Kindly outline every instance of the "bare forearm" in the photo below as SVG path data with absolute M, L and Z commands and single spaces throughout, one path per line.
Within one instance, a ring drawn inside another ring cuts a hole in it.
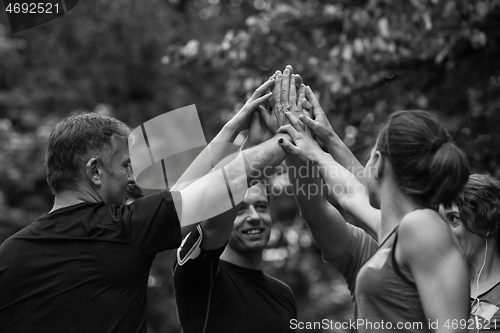
M 235 153 L 239 148 L 231 143 L 235 140 L 235 131 L 225 125 L 212 141 L 196 158 L 189 166 L 179 179 L 173 189 L 175 190 L 179 190 L 189 185 L 192 181 L 201 177 L 209 173 L 212 168 L 224 158 L 229 155 Z
M 336 134 L 331 137 L 326 144 L 329 152 L 334 159 L 342 166 L 353 174 L 362 182 L 364 182 L 364 167 L 355 156 L 352 152 Z
M 281 139 L 291 141 L 289 135 L 281 133 L 278 133 L 272 138 L 256 146 L 243 150 L 242 153 L 245 165 L 246 175 L 249 182 L 262 179 L 271 176 L 274 168 L 282 162 L 286 155 L 284 149 L 279 145 L 278 141 Z
M 325 153 L 318 156 L 317 160 L 319 169 L 327 186 L 329 193 L 340 205 L 346 212 L 356 217 L 362 223 L 377 233 L 381 217 L 380 210 L 375 209 L 370 205 L 369 200 L 365 186 L 350 172 L 337 162 L 329 155 Z
M 322 203 L 325 200 L 323 191 L 324 189 L 324 183 L 318 169 L 311 162 L 305 163 L 291 156 L 287 156 L 286 160 L 288 177 L 298 204 L 302 212 L 311 211 L 315 211 Z
M 345 242 L 350 239 L 350 235 L 344 219 L 337 209 L 326 200 L 323 192 L 324 184 L 317 168 L 310 163 L 304 163 L 290 156 L 287 158 L 288 174 L 302 216 L 307 223 L 314 238 L 318 246 L 326 258 L 334 258 L 341 254 L 346 244 Z
M 323 201 L 318 200 L 315 209 L 308 209 L 315 206 L 310 206 L 305 209 L 301 209 L 301 214 L 308 225 L 312 235 L 316 243 L 326 259 L 334 259 L 341 255 L 351 240 L 352 235 L 346 221 L 337 209 L 325 200 Z
M 350 196 L 356 195 L 356 193 L 364 193 L 364 189 L 363 185 L 359 181 L 352 173 L 335 160 L 328 153 L 322 153 L 318 155 L 317 160 L 318 167 L 321 174 L 328 187 L 330 194 L 336 201 L 340 203 Z M 363 191 L 360 191 L 361 188 Z

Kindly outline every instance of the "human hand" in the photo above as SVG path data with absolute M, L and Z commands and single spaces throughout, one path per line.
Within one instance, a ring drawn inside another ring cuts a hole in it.
M 247 139 L 249 146 L 254 146 L 259 144 L 273 137 L 273 134 L 268 128 L 259 112 L 254 112 L 250 124 L 249 131 Z M 259 105 L 259 109 L 264 109 L 260 112 L 268 112 L 264 107 Z
M 271 111 L 274 106 L 275 102 L 274 103 L 274 98 L 269 98 L 264 105 L 264 107 L 269 111 L 267 112 L 271 113 Z M 269 80 L 273 80 L 275 82 L 278 74 L 282 74 L 280 70 L 276 70 L 270 77 Z M 274 86 L 272 86 L 269 90 L 269 92 L 273 92 L 274 88 Z
M 273 94 L 272 92 L 263 95 L 268 89 L 272 87 L 274 83 L 274 79 L 272 77 L 258 87 L 240 110 L 233 118 L 228 121 L 224 127 L 231 131 L 234 137 L 244 130 L 248 128 L 250 124 L 254 110 L 261 104 L 268 100 Z
M 287 112 L 286 115 L 291 123 L 279 128 L 278 133 L 285 133 L 289 134 L 292 140 L 292 143 L 283 141 L 280 143 L 287 153 L 291 153 L 294 157 L 306 162 L 308 161 L 317 162 L 320 156 L 323 152 L 318 144 L 304 127 L 297 117 L 291 112 Z
M 312 113 L 312 117 L 307 115 L 305 113 L 299 116 L 299 120 L 306 125 L 307 128 L 310 128 L 317 137 L 319 139 L 325 144 L 327 145 L 335 140 L 339 139 L 328 119 L 317 98 L 311 88 L 308 85 L 305 89 L 305 93 L 311 104 Z
M 272 133 L 276 133 L 279 127 L 290 123 L 284 112 L 289 111 L 296 113 L 297 115 L 301 113 L 302 109 L 298 103 L 296 81 L 303 82 L 299 75 L 293 75 L 293 68 L 291 65 L 287 65 L 282 75 L 280 71 L 275 72 L 277 73 L 273 91 L 272 106 L 271 114 L 266 111 L 268 110 L 261 109 L 260 112 L 262 118 Z
M 297 80 L 296 78 L 296 82 L 301 82 L 298 85 L 299 92 L 298 101 L 299 106 L 303 108 L 301 109 L 309 112 L 312 113 L 312 107 L 311 103 L 307 100 L 306 95 L 306 85 L 303 84 L 303 81 L 299 74 Z

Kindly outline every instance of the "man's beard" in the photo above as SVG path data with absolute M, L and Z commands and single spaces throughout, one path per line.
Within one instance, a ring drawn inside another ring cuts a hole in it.
M 129 200 L 136 200 L 143 197 L 144 196 L 144 192 L 143 191 L 138 185 L 134 184 L 130 184 L 127 186 L 126 193 L 126 199 Z

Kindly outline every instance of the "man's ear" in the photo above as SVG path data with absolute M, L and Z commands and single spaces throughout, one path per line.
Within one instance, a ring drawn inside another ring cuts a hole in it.
M 101 176 L 102 174 L 100 168 L 99 170 L 100 164 L 100 163 L 98 159 L 93 157 L 94 158 L 89 159 L 86 165 L 85 169 L 86 177 L 95 185 L 101 185 Z
M 374 155 L 375 161 L 374 166 L 376 169 L 375 179 L 377 179 L 382 178 L 384 170 L 384 160 L 382 154 L 377 150 Z

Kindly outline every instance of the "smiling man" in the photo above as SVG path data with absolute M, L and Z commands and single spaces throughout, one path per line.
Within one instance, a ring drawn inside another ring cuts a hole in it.
M 174 285 L 179 317 L 184 333 L 220 333 L 249 332 L 269 333 L 291 332 L 290 321 L 296 317 L 297 313 L 294 297 L 290 288 L 284 283 L 262 272 L 262 253 L 269 240 L 272 225 L 268 199 L 263 185 L 259 184 L 249 188 L 243 201 L 239 206 L 234 223 L 226 219 L 204 221 L 186 237 L 178 251 L 177 262 L 174 267 Z

